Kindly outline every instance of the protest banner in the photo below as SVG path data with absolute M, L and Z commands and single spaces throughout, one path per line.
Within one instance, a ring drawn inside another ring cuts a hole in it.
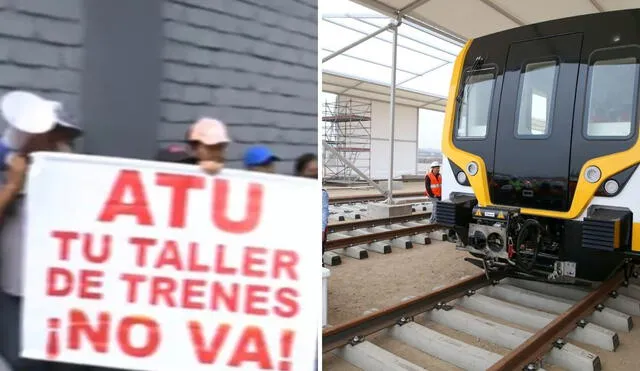
M 320 266 L 317 261 L 320 226 L 320 195 L 318 185 L 312 180 L 227 169 L 217 176 L 204 175 L 196 166 L 73 154 L 35 153 L 29 172 L 27 190 L 27 222 L 25 230 L 24 295 L 21 354 L 27 358 L 137 370 L 312 370 L 316 353 L 320 302 Z

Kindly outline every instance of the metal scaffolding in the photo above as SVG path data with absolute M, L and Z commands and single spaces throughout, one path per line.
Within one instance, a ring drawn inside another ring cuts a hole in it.
M 371 103 L 366 103 L 350 100 L 325 103 L 322 116 L 323 126 L 323 138 L 325 143 L 333 148 L 340 156 L 331 151 L 323 151 L 324 181 L 351 185 L 359 181 L 367 182 L 361 175 L 368 177 L 370 172 L 371 158 Z

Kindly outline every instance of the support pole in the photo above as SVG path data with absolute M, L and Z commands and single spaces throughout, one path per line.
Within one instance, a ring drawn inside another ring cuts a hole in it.
M 397 51 L 398 29 L 401 23 L 401 19 L 399 16 L 394 24 L 393 31 L 392 56 L 392 62 L 391 69 L 392 71 L 390 87 L 390 163 L 388 183 L 388 199 L 387 201 L 389 205 L 393 204 L 393 190 L 392 186 L 393 182 L 394 158 L 395 136 L 394 129 L 395 131 L 395 104 L 396 82 Z
M 389 24 L 379 29 L 371 34 L 364 37 L 336 51 L 327 56 L 322 59 L 322 63 L 325 63 L 331 59 L 362 43 L 394 27 L 395 22 L 390 22 Z

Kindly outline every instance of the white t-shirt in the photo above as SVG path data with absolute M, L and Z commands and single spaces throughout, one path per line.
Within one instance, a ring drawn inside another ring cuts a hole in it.
M 22 296 L 22 270 L 23 266 L 22 262 L 23 246 L 23 225 L 26 220 L 26 212 L 25 197 L 20 197 L 13 202 L 16 203 L 12 206 L 13 212 L 5 215 L 3 224 L 0 230 L 0 277 L 2 290 L 7 293 L 16 296 Z

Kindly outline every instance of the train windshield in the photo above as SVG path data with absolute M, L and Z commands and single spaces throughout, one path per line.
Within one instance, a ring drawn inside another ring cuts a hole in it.
M 638 69 L 637 58 L 631 57 L 596 61 L 590 67 L 590 74 L 586 132 L 586 136 L 591 139 L 606 137 L 626 138 L 633 134 L 631 123 L 637 97 L 637 89 Z
M 458 138 L 485 138 L 486 136 L 493 90 L 495 81 L 493 72 L 484 70 L 470 75 L 465 84 L 462 101 L 459 109 L 457 135 Z
M 550 132 L 552 113 L 558 68 L 556 60 L 542 62 L 530 63 L 526 65 L 521 75 L 519 91 L 518 111 L 516 129 L 516 137 L 547 136 Z

